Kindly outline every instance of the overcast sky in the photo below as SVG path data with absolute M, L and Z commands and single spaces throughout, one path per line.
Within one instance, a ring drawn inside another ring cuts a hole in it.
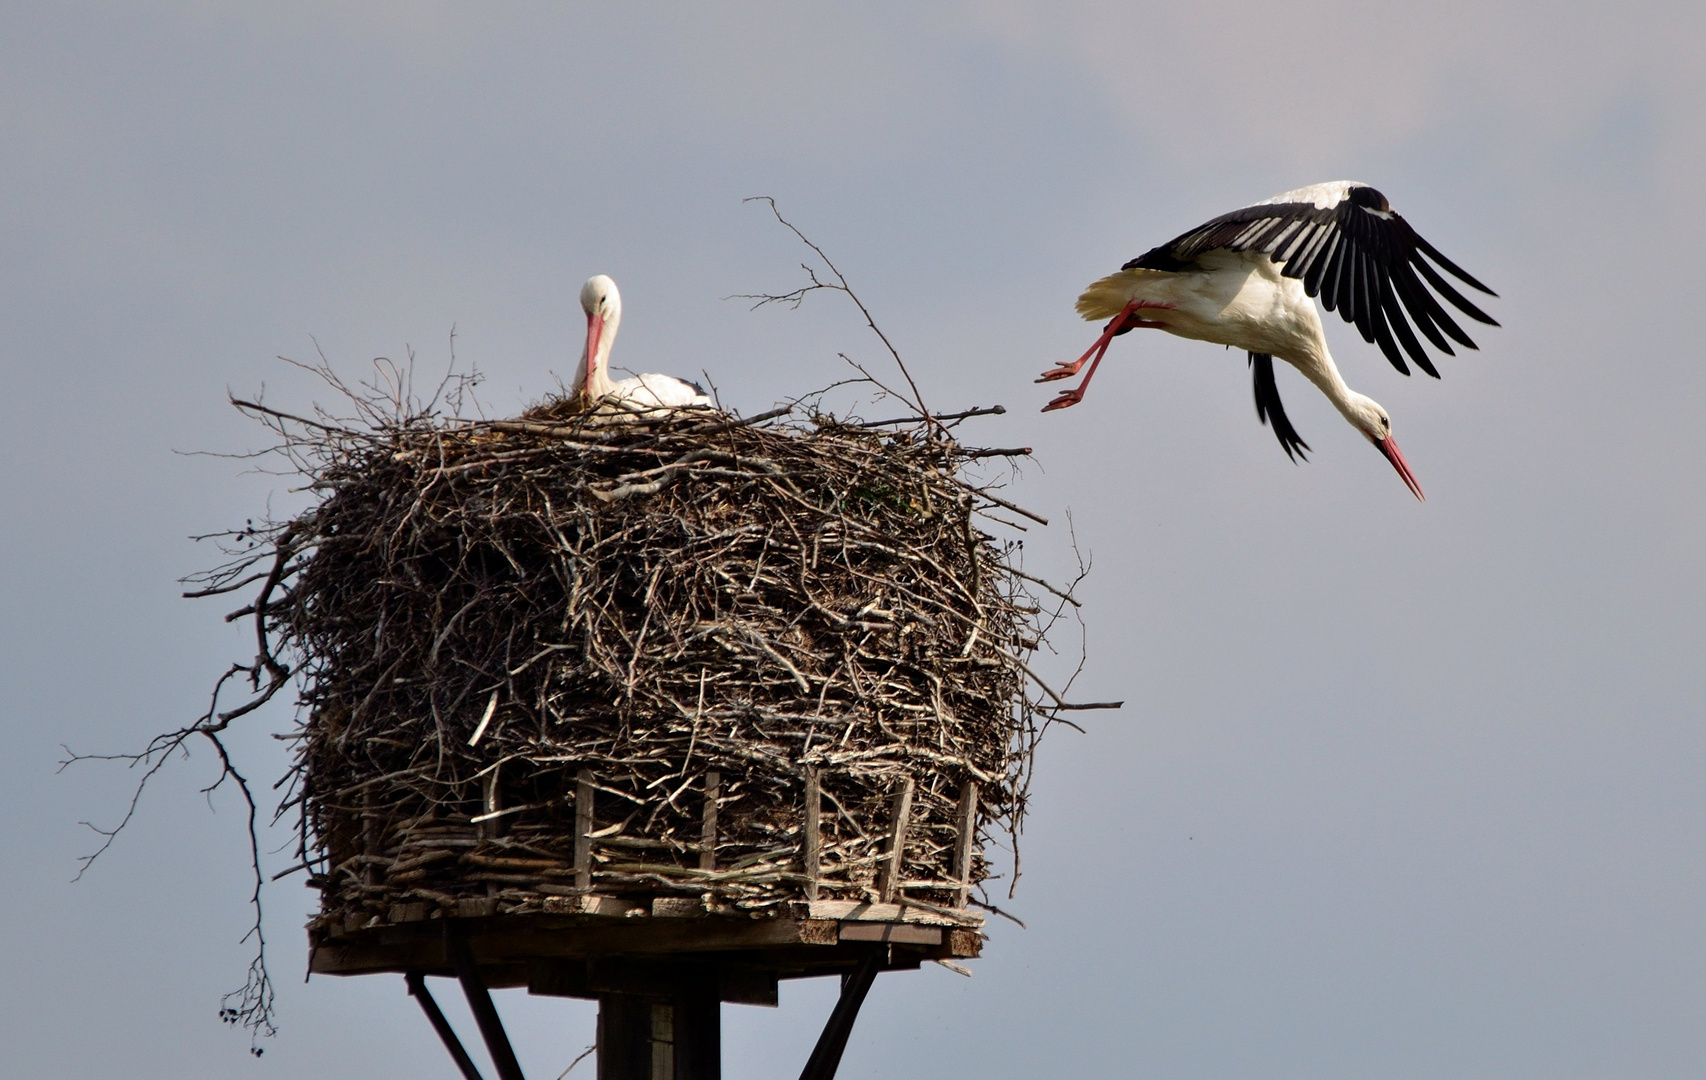
M 1015 908 L 1030 929 L 998 924 L 971 980 L 938 968 L 879 979 L 849 1048 L 843 1076 L 1264 1078 L 1697 1077 L 1706 1066 L 1706 526 L 1699 253 L 1706 248 L 1706 5 L 1435 2 L 1398 15 L 1351 3 L 586 4 L 337 3 L 0 4 L 0 375 L 10 408 L 0 441 L 0 836 L 0 1075 L 81 1078 L 456 1076 L 397 977 L 301 981 L 311 892 L 289 878 L 267 896 L 282 1029 L 258 1062 L 214 1010 L 246 965 L 246 852 L 235 800 L 196 792 L 215 775 L 205 753 L 167 768 L 120 843 L 76 885 L 76 859 L 122 811 L 128 776 L 100 765 L 54 774 L 61 750 L 119 751 L 200 713 L 209 683 L 246 645 L 218 603 L 181 601 L 176 580 L 213 556 L 187 539 L 293 503 L 279 480 L 183 451 L 256 449 L 265 439 L 225 404 L 227 388 L 302 407 L 324 394 L 274 358 L 323 351 L 346 371 L 414 349 L 424 366 L 477 366 L 490 409 L 518 410 L 572 372 L 583 326 L 575 294 L 591 273 L 614 275 L 626 300 L 618 363 L 711 379 L 749 414 L 841 376 L 837 351 L 880 364 L 877 344 L 834 296 L 755 313 L 725 296 L 797 284 L 798 245 L 743 196 L 768 194 L 840 263 L 940 409 L 1004 403 L 968 437 L 1036 448 L 1012 495 L 1056 522 L 1026 538 L 1033 567 L 1067 565 L 1066 511 L 1094 565 L 1084 612 L 1091 658 L 1078 692 L 1128 703 L 1046 743 Z M 1035 373 L 1081 352 L 1095 334 L 1071 309 L 1083 285 L 1209 216 L 1299 185 L 1341 177 L 1372 182 L 1439 248 L 1501 293 L 1481 348 L 1406 380 L 1334 317 L 1327 333 L 1348 381 L 1388 408 L 1426 504 L 1291 370 L 1279 387 L 1314 460 L 1294 467 L 1255 417 L 1242 355 L 1141 332 L 1118 340 L 1083 406 L 1042 417 Z M 725 1069 L 739 1077 L 797 1076 L 834 990 L 790 984 L 779 1011 L 727 1006 Z M 554 1078 L 593 1037 L 591 1005 L 499 993 L 530 1078 Z M 255 716 L 234 743 L 262 787 L 284 771 L 286 709 Z

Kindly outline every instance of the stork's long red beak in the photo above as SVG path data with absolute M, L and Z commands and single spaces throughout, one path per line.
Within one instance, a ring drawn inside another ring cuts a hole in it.
M 1418 500 L 1425 501 L 1425 495 L 1394 439 L 1389 436 L 1383 440 L 1371 440 L 1394 467 L 1408 487 Z
M 594 373 L 603 323 L 603 318 L 597 314 L 588 312 L 587 317 L 586 351 L 587 361 L 583 393 L 587 400 L 591 402 Z

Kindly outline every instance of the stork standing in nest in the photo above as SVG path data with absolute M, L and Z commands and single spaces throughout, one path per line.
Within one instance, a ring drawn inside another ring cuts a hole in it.
M 1222 215 L 1126 263 L 1121 270 L 1090 285 L 1077 302 L 1077 311 L 1088 320 L 1111 318 L 1100 337 L 1080 359 L 1044 372 L 1039 383 L 1072 377 L 1089 361 L 1091 368 L 1078 388 L 1062 392 L 1043 409 L 1048 412 L 1078 404 L 1112 338 L 1137 328 L 1151 328 L 1248 351 L 1258 418 L 1272 427 L 1287 455 L 1296 461 L 1309 449 L 1288 420 L 1277 392 L 1273 364 L 1276 357 L 1296 367 L 1389 460 L 1418 500 L 1423 492 L 1392 437 L 1390 417 L 1376 401 L 1347 387 L 1330 355 L 1313 297 L 1351 323 L 1403 374 L 1409 375 L 1405 354 L 1432 377 L 1439 374 L 1405 317 L 1442 353 L 1455 355 L 1447 338 L 1469 349 L 1477 348 L 1427 286 L 1472 319 L 1496 327 L 1496 322 L 1463 296 L 1438 271 L 1443 270 L 1483 293 L 1497 295 L 1422 239 L 1377 190 L 1358 182 L 1338 181 L 1304 187 Z
M 620 380 L 611 380 L 608 370 L 608 359 L 621 320 L 621 298 L 615 282 L 603 274 L 590 278 L 581 289 L 580 300 L 587 319 L 586 342 L 574 379 L 575 399 L 584 409 L 614 404 L 616 413 L 629 412 L 643 414 L 648 410 L 711 407 L 712 401 L 698 385 L 666 375 L 647 373 Z

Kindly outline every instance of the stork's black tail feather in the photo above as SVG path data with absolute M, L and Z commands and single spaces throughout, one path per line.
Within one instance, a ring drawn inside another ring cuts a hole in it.
M 1295 463 L 1300 460 L 1307 461 L 1308 444 L 1300 437 L 1286 415 L 1277 391 L 1272 355 L 1251 352 L 1248 358 L 1253 374 L 1253 386 L 1256 409 L 1260 420 L 1270 426 L 1290 459 Z

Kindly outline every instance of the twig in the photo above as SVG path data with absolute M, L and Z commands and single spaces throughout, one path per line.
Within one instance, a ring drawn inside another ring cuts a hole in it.
M 585 1048 L 569 1065 L 563 1072 L 559 1074 L 557 1080 L 564 1080 L 573 1070 L 579 1064 L 589 1056 L 593 1054 L 597 1048 L 597 1044 L 595 1043 Z
M 887 336 L 875 322 L 867 307 L 850 286 L 847 280 L 824 251 L 781 215 L 773 196 L 746 197 L 743 202 L 762 201 L 768 205 L 776 219 L 817 255 L 835 278 L 834 282 L 821 281 L 811 266 L 802 263 L 810 284 L 784 294 L 741 294 L 734 298 L 755 300 L 754 309 L 772 303 L 788 303 L 797 308 L 807 294 L 822 289 L 844 292 L 858 309 L 869 327 L 877 336 L 892 357 L 911 390 L 909 404 L 915 408 L 923 421 L 946 434 L 946 430 L 932 417 L 908 368 Z
M 940 415 L 935 418 L 943 422 L 990 415 L 1004 415 L 1007 411 L 1004 406 L 997 405 L 992 407 L 971 409 L 960 412 Z M 918 422 L 918 416 L 913 416 L 876 421 L 862 421 L 854 425 L 861 428 L 870 428 Z

